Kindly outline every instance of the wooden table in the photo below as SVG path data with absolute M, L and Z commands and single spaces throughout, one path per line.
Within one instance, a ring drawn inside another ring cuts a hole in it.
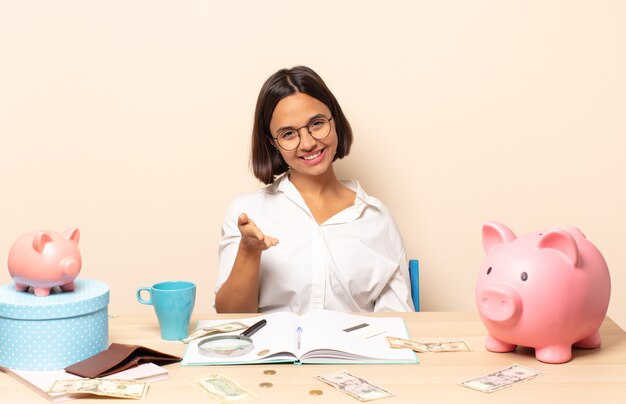
M 419 354 L 420 365 L 308 365 L 276 364 L 208 367 L 169 365 L 170 379 L 153 383 L 144 402 L 157 403 L 177 403 L 216 402 L 189 384 L 185 379 L 194 376 L 217 372 L 232 378 L 259 397 L 255 403 L 312 403 L 343 402 L 355 404 L 359 402 L 316 380 L 313 376 L 340 370 L 347 370 L 377 385 L 395 393 L 395 397 L 384 399 L 384 403 L 482 403 L 495 402 L 518 403 L 626 403 L 626 333 L 610 319 L 606 318 L 601 328 L 602 348 L 594 350 L 574 350 L 573 360 L 565 364 L 545 364 L 535 360 L 533 350 L 524 348 L 512 353 L 499 354 L 486 351 L 484 345 L 486 330 L 476 313 L 422 312 L 418 313 L 392 313 L 405 319 L 412 338 L 421 341 L 465 340 L 473 352 Z M 121 315 L 110 320 L 110 342 L 144 345 L 165 352 L 182 356 L 184 352 L 183 343 L 160 340 L 158 325 L 154 315 Z M 482 393 L 457 385 L 462 381 L 506 367 L 515 363 L 546 372 L 543 376 L 491 394 Z M 0 402 L 5 403 L 43 403 L 47 401 L 6 374 L 0 373 Z M 213 315 L 209 316 L 195 315 L 193 320 L 246 317 L 251 315 Z M 112 402 L 113 400 L 97 398 L 82 398 L 80 402 Z M 258 384 L 270 381 L 274 387 L 262 388 Z M 275 369 L 276 375 L 264 375 L 263 370 Z M 310 395 L 309 390 L 323 391 L 321 396 Z

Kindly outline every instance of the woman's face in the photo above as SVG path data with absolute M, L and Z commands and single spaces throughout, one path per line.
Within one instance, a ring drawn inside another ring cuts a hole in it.
M 307 129 L 307 125 L 315 125 L 320 118 L 331 118 L 331 112 L 325 104 L 315 98 L 303 93 L 296 93 L 282 99 L 275 107 L 270 123 L 270 130 L 273 138 L 277 138 L 279 134 L 289 130 L 299 129 L 300 143 L 294 150 L 287 151 L 280 147 L 275 140 L 273 142 L 284 160 L 291 169 L 291 173 L 315 176 L 326 173 L 331 166 L 337 149 L 338 140 L 333 119 L 329 122 L 330 132 L 327 136 L 320 140 L 313 137 Z

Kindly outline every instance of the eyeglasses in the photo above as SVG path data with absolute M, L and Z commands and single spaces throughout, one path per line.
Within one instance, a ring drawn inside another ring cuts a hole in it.
M 309 134 L 316 140 L 321 140 L 325 138 L 330 134 L 332 126 L 330 122 L 334 117 L 327 118 L 323 116 L 319 116 L 312 119 L 307 125 L 297 128 L 286 128 L 278 132 L 276 137 L 272 137 L 283 150 L 288 151 L 295 150 L 299 145 L 301 141 L 300 130 L 306 128 Z

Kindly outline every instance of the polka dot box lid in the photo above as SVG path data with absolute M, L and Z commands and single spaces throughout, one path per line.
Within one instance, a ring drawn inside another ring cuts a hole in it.
M 27 320 L 47 320 L 72 317 L 94 312 L 108 305 L 109 301 L 109 287 L 104 283 L 99 281 L 82 279 L 75 279 L 75 290 L 70 292 L 59 292 L 58 288 L 48 296 L 37 296 L 30 292 L 16 291 L 13 283 L 0 286 L 0 318 L 7 318 Z

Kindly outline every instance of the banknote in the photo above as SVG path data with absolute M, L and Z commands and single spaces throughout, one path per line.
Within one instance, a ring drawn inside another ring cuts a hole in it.
M 488 374 L 483 376 L 462 382 L 460 385 L 484 392 L 489 393 L 503 389 L 524 381 L 529 380 L 544 374 L 543 372 L 519 365 L 515 364 L 508 367 Z
M 387 336 L 388 345 L 392 348 L 402 348 L 411 349 L 416 352 L 466 352 L 470 351 L 468 345 L 463 341 L 430 342 L 426 343 Z
M 203 327 L 196 330 L 187 337 L 181 340 L 180 341 L 186 344 L 198 338 L 206 336 L 206 335 L 236 331 L 248 328 L 248 326 L 242 323 L 238 322 L 231 322 L 208 327 Z
M 248 400 L 256 398 L 257 396 L 241 387 L 239 384 L 232 379 L 220 374 L 212 373 L 212 374 L 190 378 L 187 381 L 213 398 L 222 403 L 228 403 L 238 401 Z
M 390 397 L 394 396 L 394 394 L 384 389 L 374 385 L 365 380 L 346 371 L 342 371 L 316 376 L 315 378 L 330 385 L 331 385 L 340 391 L 349 395 L 361 401 L 368 401 Z
M 147 381 L 110 379 L 67 379 L 63 380 L 57 380 L 49 390 L 50 393 L 83 393 L 120 398 L 140 399 L 144 398 L 147 392 L 149 385 Z

